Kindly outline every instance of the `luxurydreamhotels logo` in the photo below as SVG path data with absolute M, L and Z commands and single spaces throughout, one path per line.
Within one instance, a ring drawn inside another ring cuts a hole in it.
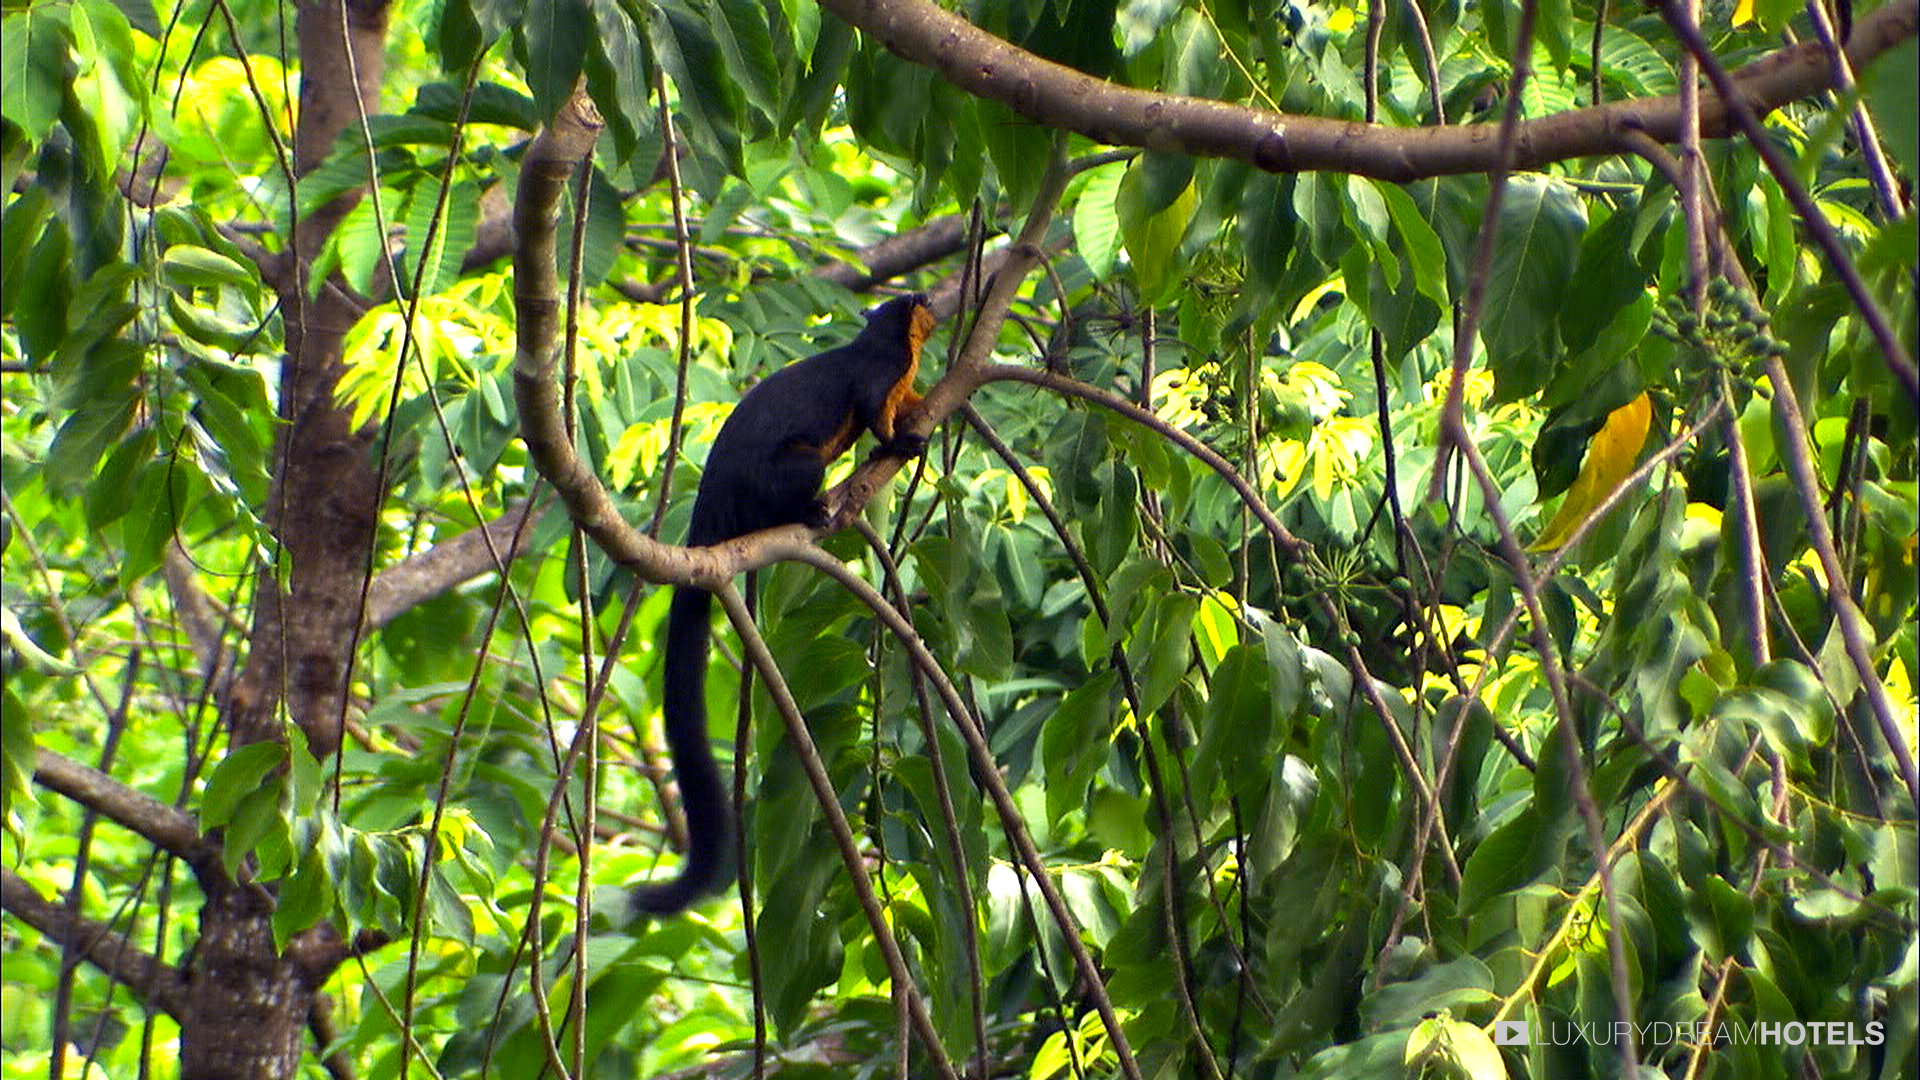
M 1495 1023 L 1494 1043 L 1501 1046 L 1552 1045 L 1616 1045 L 1631 1036 L 1637 1045 L 1645 1047 L 1679 1044 L 1712 1046 L 1746 1045 L 1784 1047 L 1835 1045 L 1878 1046 L 1886 1042 L 1884 1023 L 1876 1020 L 1861 1024 L 1842 1022 L 1669 1023 L 1653 1022 L 1647 1024 L 1548 1022 L 1536 1026 L 1527 1021 L 1500 1020 Z

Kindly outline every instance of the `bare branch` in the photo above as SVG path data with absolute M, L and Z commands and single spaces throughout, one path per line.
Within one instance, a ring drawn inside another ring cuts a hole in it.
M 476 527 L 440 543 L 381 572 L 369 584 L 365 625 L 369 628 L 380 628 L 410 609 L 488 571 L 502 570 L 501 552 L 524 549 L 524 539 L 541 516 L 528 501 L 520 501 L 484 526 Z
M 854 262 L 836 262 L 815 270 L 813 276 L 836 283 L 856 292 L 862 291 L 924 265 L 960 252 L 966 243 L 966 222 L 963 216 L 956 214 L 933 219 L 916 228 L 892 236 L 856 253 Z
M 1493 124 L 1403 129 L 1260 110 L 1231 103 L 1155 92 L 1108 83 L 1020 49 L 927 0 L 823 0 L 823 6 L 910 60 L 935 70 L 964 91 L 1002 103 L 1042 125 L 1065 128 L 1102 142 L 1246 161 L 1270 172 L 1332 171 L 1398 181 L 1493 170 L 1500 155 Z M 1636 127 L 1667 143 L 1679 140 L 1682 114 L 1676 97 L 1661 97 L 1568 111 L 1523 122 L 1516 131 L 1513 167 L 1523 169 L 1608 151 L 1619 128 Z M 1763 113 L 1834 85 L 1832 64 L 1816 42 L 1779 50 L 1748 65 L 1735 76 L 1738 91 L 1755 112 Z M 1920 0 L 1897 0 L 1856 23 L 1845 53 L 1856 70 L 1920 30 Z M 1718 94 L 1702 94 L 1701 134 L 1715 138 L 1733 130 L 1729 112 Z
M 851 827 L 840 806 L 839 795 L 780 670 L 738 591 L 728 582 L 716 594 L 741 638 L 743 652 L 758 672 L 786 726 L 790 746 L 798 756 L 840 850 L 854 893 L 868 920 L 894 984 L 893 993 L 905 1008 L 908 1021 L 926 1048 L 935 1072 L 949 1080 L 958 1080 L 893 932 L 887 914 L 876 893 Z
M 45 749 L 37 749 L 34 780 L 42 786 L 103 815 L 199 869 L 216 858 L 193 816 L 122 784 L 110 776 Z
M 71 947 L 72 951 L 135 992 L 152 1006 L 178 1019 L 185 1017 L 188 1008 L 186 984 L 179 970 L 137 947 L 99 920 L 71 917 L 62 902 L 45 900 L 29 882 L 9 869 L 0 866 L 0 907 L 52 940 Z

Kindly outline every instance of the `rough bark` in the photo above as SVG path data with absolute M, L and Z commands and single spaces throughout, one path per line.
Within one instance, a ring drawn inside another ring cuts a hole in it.
M 309 266 L 356 199 L 351 193 L 334 200 L 298 222 L 283 264 L 263 269 L 279 290 L 287 340 L 280 385 L 274 482 L 265 518 L 280 546 L 281 567 L 260 574 L 246 663 L 224 703 L 233 746 L 285 737 L 283 714 L 303 730 L 310 752 L 325 757 L 338 747 L 345 705 L 351 642 L 355 640 L 379 507 L 383 498 L 369 432 L 354 429 L 350 413 L 336 403 L 346 335 L 363 312 L 363 301 L 332 282 L 309 288 Z M 303 1053 L 317 988 L 344 953 L 323 946 L 338 935 L 324 926 L 297 936 L 283 955 L 275 947 L 272 928 L 273 896 L 259 885 L 202 875 L 206 895 L 181 1030 L 181 1075 L 212 1080 L 276 1080 L 294 1075 Z M 341 132 L 377 107 L 388 13 L 385 0 L 302 0 L 296 26 L 303 68 L 293 154 L 293 172 L 303 176 L 321 163 Z

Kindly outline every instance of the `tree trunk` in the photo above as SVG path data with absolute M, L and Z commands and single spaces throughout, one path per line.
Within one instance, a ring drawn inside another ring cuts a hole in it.
M 350 193 L 334 200 L 299 222 L 279 265 L 262 268 L 279 290 L 287 348 L 280 381 L 273 489 L 263 515 L 279 544 L 280 567 L 261 567 L 246 662 L 224 705 L 233 747 L 286 736 L 283 715 L 300 728 L 313 755 L 327 757 L 338 748 L 349 686 L 349 662 L 383 494 L 372 454 L 372 432 L 354 430 L 350 412 L 335 402 L 347 334 L 369 304 L 333 278 L 314 290 L 308 282 L 312 261 L 359 196 Z M 299 936 L 284 955 L 274 949 L 271 890 L 231 882 L 209 887 L 193 964 L 190 1008 L 182 1021 L 182 1076 L 212 1080 L 267 1080 L 295 1075 L 304 1047 L 316 989 L 344 955 L 337 933 L 327 926 Z M 361 114 L 377 109 L 387 17 L 385 0 L 352 0 L 344 7 L 324 0 L 306 0 L 299 8 L 297 31 L 303 69 L 293 155 L 297 174 L 319 166 L 339 134 Z

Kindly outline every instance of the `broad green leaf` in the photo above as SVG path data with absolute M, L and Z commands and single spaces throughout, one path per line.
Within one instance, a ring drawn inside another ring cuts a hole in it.
M 1297 221 L 1293 199 L 1294 177 L 1263 174 L 1254 178 L 1245 189 L 1239 217 L 1250 278 L 1262 288 L 1271 291 L 1281 283 L 1293 252 Z
M 1488 1033 L 1478 1025 L 1454 1019 L 1443 1010 L 1440 1015 L 1420 1021 L 1408 1038 L 1403 1060 L 1414 1074 L 1460 1077 L 1464 1080 L 1507 1080 L 1508 1074 L 1504 1060 Z
M 127 430 L 134 417 L 137 399 L 131 386 L 108 390 L 103 387 L 103 396 L 77 405 L 60 427 L 47 451 L 46 480 L 54 491 L 76 495 L 84 488 L 101 458 Z M 137 356 L 124 356 L 129 362 Z
M 113 448 L 99 470 L 88 483 L 85 505 L 87 524 L 92 528 L 100 528 L 119 519 L 132 509 L 137 491 L 136 474 L 154 455 L 158 432 L 150 427 L 136 432 Z
M 1560 181 L 1534 174 L 1520 174 L 1511 179 L 1503 202 L 1480 332 L 1496 382 L 1496 399 L 1509 402 L 1531 394 L 1546 384 L 1558 364 L 1560 347 L 1553 327 L 1568 293 L 1567 267 L 1576 264 L 1586 216 L 1572 190 Z
M 1059 821 L 1069 812 L 1086 806 L 1087 787 L 1096 771 L 1108 760 L 1113 732 L 1113 691 L 1117 676 L 1111 669 L 1099 673 L 1064 696 L 1045 723 L 1041 739 L 1042 758 L 1045 765 L 1047 809 L 1050 820 Z
M 30 7 L 9 10 L 0 24 L 0 51 L 10 59 L 0 67 L 0 115 L 20 126 L 28 138 L 38 143 L 46 138 L 60 112 L 63 92 L 68 80 L 65 68 L 71 34 L 60 7 Z
M 779 59 L 768 18 L 768 8 L 755 0 L 708 0 L 706 13 L 708 25 L 713 28 L 720 49 L 727 62 L 726 74 L 738 82 L 747 101 L 759 111 L 755 127 L 769 131 L 771 120 L 781 114 L 785 89 L 779 68 Z
M 1654 97 L 1676 92 L 1677 84 L 1672 64 L 1644 39 L 1627 28 L 1609 24 L 1601 37 L 1601 64 L 1604 74 L 1635 96 Z M 1580 38 L 1591 40 L 1591 24 L 1578 24 Z
M 479 212 L 480 193 L 476 185 L 465 181 L 454 187 L 442 204 L 438 196 L 438 184 L 421 184 L 408 201 L 404 223 L 407 243 L 401 263 L 404 296 L 413 295 L 412 283 L 419 274 L 419 295 L 431 295 L 443 288 L 457 276 L 462 257 L 472 245 Z
M 1911 38 L 1883 53 L 1861 71 L 1860 76 L 1863 92 L 1883 144 L 1909 178 L 1920 173 L 1920 99 L 1912 74 L 1920 63 L 1920 44 Z
M 1190 595 L 1175 593 L 1156 598 L 1151 609 L 1151 621 L 1145 634 L 1136 637 L 1129 652 L 1140 686 L 1140 708 L 1151 715 L 1171 697 L 1177 685 L 1186 673 L 1191 657 L 1190 627 L 1196 604 Z
M 1638 254 L 1636 231 L 1640 219 L 1625 209 L 1597 217 L 1581 240 L 1579 253 L 1571 274 L 1568 296 L 1573 300 L 1560 308 L 1556 317 L 1563 345 L 1569 354 L 1578 354 L 1592 347 L 1603 332 L 1619 319 L 1619 311 L 1645 295 L 1655 267 Z M 1620 359 L 1618 353 L 1601 361 L 1610 364 Z
M 223 254 L 195 245 L 175 245 L 168 248 L 161 262 L 161 273 L 170 285 L 181 288 L 230 286 L 242 289 L 252 289 L 258 286 L 257 275 L 249 268 Z
M 856 48 L 856 33 L 851 25 L 837 18 L 821 19 L 818 35 L 811 49 L 797 58 L 806 62 L 806 69 L 788 100 L 779 122 L 783 129 L 794 130 L 797 136 L 808 136 L 817 132 L 832 102 L 835 91 Z
M 652 8 L 649 37 L 660 61 L 680 91 L 679 104 L 686 114 L 682 119 L 683 129 L 696 146 L 709 148 L 729 171 L 738 174 L 745 170 L 742 150 L 743 106 L 738 86 L 727 75 L 724 57 L 711 30 L 701 15 L 690 9 L 685 0 L 664 0 Z
M 1120 183 L 1116 204 L 1123 243 L 1144 296 L 1163 301 L 1181 275 L 1175 272 L 1174 261 L 1198 197 L 1191 176 L 1191 159 L 1149 153 L 1129 166 Z
M 1484 904 L 1536 880 L 1561 861 L 1568 833 L 1565 816 L 1548 819 L 1523 811 L 1490 834 L 1473 852 L 1464 866 L 1457 909 L 1464 915 L 1473 915 L 1482 911 Z
M 1385 198 L 1374 182 L 1361 178 L 1350 178 L 1342 190 L 1343 218 L 1351 233 L 1370 254 L 1369 263 L 1381 272 L 1390 288 L 1399 286 L 1400 261 L 1393 247 L 1390 234 L 1391 218 Z M 1350 280 L 1350 288 L 1359 289 L 1359 284 Z
M 1375 180 L 1375 186 L 1391 217 L 1399 242 L 1398 249 L 1411 271 L 1419 293 L 1441 306 L 1448 304 L 1445 252 L 1437 233 L 1422 215 L 1417 205 L 1401 186 Z
M 272 916 L 273 933 L 276 948 L 284 950 L 292 936 L 315 925 L 327 916 L 331 907 L 332 881 L 319 850 L 315 847 L 308 850 L 298 861 L 296 868 L 281 881 Z
M 526 57 L 527 82 L 541 117 L 551 119 L 571 96 L 582 72 L 587 44 L 593 30 L 591 10 L 582 0 L 528 0 L 524 23 L 520 25 Z
M 1231 792 L 1249 794 L 1267 783 L 1267 763 L 1274 759 L 1277 724 L 1268 666 L 1261 650 L 1237 644 L 1222 659 L 1211 677 L 1206 711 L 1198 726 L 1192 773 L 1196 777 L 1221 777 Z
M 1076 249 L 1097 280 L 1104 280 L 1110 275 L 1121 246 L 1120 227 L 1116 202 L 1122 179 L 1127 170 L 1123 163 L 1114 163 L 1093 169 L 1073 206 L 1072 221 Z
M 201 798 L 199 817 L 202 828 L 209 830 L 221 827 L 230 820 L 235 809 L 246 795 L 258 788 L 267 775 L 286 761 L 286 745 L 275 742 L 259 742 L 235 749 L 220 760 L 209 776 Z

